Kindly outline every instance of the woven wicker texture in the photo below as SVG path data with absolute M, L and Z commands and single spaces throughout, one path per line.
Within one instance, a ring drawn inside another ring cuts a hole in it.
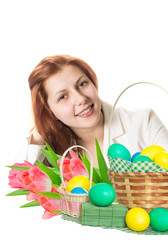
M 125 204 L 129 210 L 130 209 L 136 207 L 141 207 L 145 209 L 149 212 L 153 209 L 159 207 L 168 208 L 168 172 L 151 172 L 153 171 L 147 172 L 138 172 L 136 169 L 136 172 L 126 171 L 128 172 L 116 171 L 114 173 L 114 165 L 109 158 L 109 161 L 112 165 L 113 171 L 109 171 L 109 177 L 116 192 L 116 198 L 118 203 Z M 143 84 L 149 84 L 157 87 L 161 89 L 168 94 L 166 90 L 160 86 L 153 83 L 147 82 L 136 82 L 138 83 L 131 84 L 120 93 L 115 102 L 110 116 L 109 125 L 108 138 L 110 147 L 110 132 L 111 124 L 115 108 L 119 100 L 124 93 L 130 88 L 136 85 Z
M 108 174 L 114 188 L 116 192 L 116 198 L 118 202 L 118 203 L 127 205 L 125 206 L 129 209 L 136 207 L 141 207 L 145 209 L 148 213 L 153 209 L 159 207 L 167 208 L 168 210 L 168 173 L 133 173 L 134 172 L 127 173 L 115 172 L 109 171 Z
M 81 207 L 81 203 L 85 203 L 90 201 L 89 200 L 88 194 L 73 194 L 68 192 L 63 189 L 65 188 L 59 188 L 59 191 L 61 199 L 61 212 L 66 214 L 70 216 L 79 218 L 80 217 Z
M 69 192 L 66 191 L 66 187 L 64 181 L 62 167 L 63 169 L 63 162 L 66 155 L 71 149 L 79 147 L 86 151 L 88 154 L 90 162 L 90 189 L 92 185 L 93 166 L 93 162 L 92 157 L 89 151 L 85 148 L 79 145 L 74 145 L 66 150 L 63 155 L 61 159 L 60 166 L 60 175 L 62 182 L 62 187 L 59 187 L 58 191 L 59 191 L 61 199 L 61 212 L 70 216 L 78 218 L 80 217 L 81 209 L 81 203 L 85 202 L 89 202 L 89 200 L 88 193 L 84 194 L 73 194 Z

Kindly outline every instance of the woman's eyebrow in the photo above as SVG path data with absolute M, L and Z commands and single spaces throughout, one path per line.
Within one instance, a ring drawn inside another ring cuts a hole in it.
M 81 79 L 82 77 L 83 79 L 83 75 L 81 75 L 77 80 L 75 83 L 75 86 L 78 85 L 78 84 Z M 55 96 L 61 92 L 63 92 L 67 89 L 63 89 L 59 91 L 55 94 Z
M 81 75 L 76 82 L 75 85 L 79 85 L 78 84 L 81 79 L 82 77 L 83 79 L 83 75 Z

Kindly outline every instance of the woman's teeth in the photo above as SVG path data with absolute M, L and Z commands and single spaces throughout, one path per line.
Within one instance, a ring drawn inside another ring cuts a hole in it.
M 91 110 L 92 106 L 90 106 L 90 107 L 78 115 L 83 115 L 87 113 Z

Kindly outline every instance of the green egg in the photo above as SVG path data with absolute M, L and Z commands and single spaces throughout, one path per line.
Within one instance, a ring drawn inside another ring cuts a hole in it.
M 152 210 L 151 210 L 149 214 L 150 218 L 150 225 L 154 230 L 164 232 L 164 231 L 168 231 L 168 210 L 164 208 L 156 208 Z
M 108 149 L 108 155 L 113 159 L 117 157 L 125 160 L 130 161 L 131 159 L 131 155 L 128 149 L 123 145 L 118 143 L 115 143 L 111 145 Z
M 141 161 L 153 162 L 148 156 L 142 155 L 138 155 L 140 156 L 135 157 L 133 161 L 133 163 Z
M 110 185 L 105 183 L 99 183 L 97 184 L 96 184 L 90 189 L 88 195 L 89 193 L 89 198 L 92 203 L 97 206 L 107 206 L 111 204 L 114 200 L 116 195 L 114 188 Z

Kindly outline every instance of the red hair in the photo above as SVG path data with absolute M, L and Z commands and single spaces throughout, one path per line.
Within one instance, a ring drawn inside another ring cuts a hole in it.
M 62 70 L 64 66 L 69 65 L 73 65 L 79 67 L 86 75 L 92 82 L 95 86 L 98 91 L 98 83 L 96 75 L 92 69 L 87 63 L 80 59 L 67 55 L 57 55 L 55 56 L 51 56 L 47 57 L 40 61 L 40 62 L 34 69 L 31 73 L 28 80 L 29 81 L 29 85 L 31 92 L 31 97 L 33 114 L 35 127 L 41 136 L 53 149 L 56 153 L 62 155 L 65 150 L 72 145 L 72 141 L 75 135 L 70 128 L 66 125 L 62 123 L 62 127 L 60 128 L 57 119 L 50 109 L 50 108 L 47 102 L 48 97 L 46 92 L 44 86 L 45 81 L 52 75 L 57 73 L 57 72 Z

